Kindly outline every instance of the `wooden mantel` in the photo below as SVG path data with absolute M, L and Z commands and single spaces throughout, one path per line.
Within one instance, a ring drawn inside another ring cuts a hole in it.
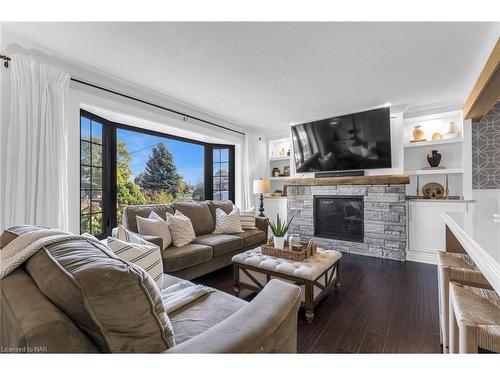
M 394 174 L 392 175 L 383 175 L 361 176 L 334 177 L 322 178 L 292 178 L 284 181 L 284 186 L 319 186 L 342 185 L 374 185 L 397 184 L 410 184 L 410 179 L 408 175 L 398 174 L 399 175 Z
M 500 98 L 500 38 L 499 38 L 478 79 L 464 106 L 464 119 L 478 120 L 482 117 L 487 114 Z

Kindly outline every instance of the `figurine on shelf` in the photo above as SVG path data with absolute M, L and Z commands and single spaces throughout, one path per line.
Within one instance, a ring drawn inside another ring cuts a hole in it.
M 443 135 L 444 140 L 445 139 L 450 139 L 458 137 L 460 134 L 460 132 L 456 124 L 453 121 L 449 123 L 448 131 Z
M 285 165 L 284 167 L 283 176 L 290 176 L 290 167 L 289 165 Z

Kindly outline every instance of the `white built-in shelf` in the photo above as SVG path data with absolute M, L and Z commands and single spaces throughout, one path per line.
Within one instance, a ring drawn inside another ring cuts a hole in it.
M 286 156 L 282 157 L 271 157 L 270 156 L 269 161 L 289 161 L 290 159 L 290 157 L 289 156 Z
M 435 141 L 426 141 L 409 143 L 405 143 L 404 146 L 405 148 L 409 148 L 427 146 L 431 146 L 447 144 L 454 144 L 463 143 L 463 138 L 459 137 L 456 138 L 439 140 Z
M 459 174 L 463 173 L 463 169 L 461 168 L 448 168 L 444 169 L 441 169 L 425 170 L 405 171 L 406 174 L 411 175 L 434 175 L 439 174 L 437 175 L 452 174 Z

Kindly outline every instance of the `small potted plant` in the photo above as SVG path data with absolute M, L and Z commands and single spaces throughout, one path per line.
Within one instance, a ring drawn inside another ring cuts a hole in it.
M 270 222 L 271 232 L 272 230 L 273 235 L 274 247 L 278 248 L 279 249 L 283 249 L 286 236 L 286 232 L 287 233 L 293 217 L 291 217 L 286 223 L 282 221 L 281 220 L 279 214 L 277 214 L 277 217 L 276 222 Z

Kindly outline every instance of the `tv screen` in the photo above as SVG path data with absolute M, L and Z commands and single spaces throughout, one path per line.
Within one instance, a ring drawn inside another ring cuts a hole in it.
M 391 167 L 390 113 L 389 108 L 382 108 L 373 110 L 342 116 L 292 126 L 292 138 L 297 173 L 310 172 L 337 171 L 350 170 L 359 170 Z

